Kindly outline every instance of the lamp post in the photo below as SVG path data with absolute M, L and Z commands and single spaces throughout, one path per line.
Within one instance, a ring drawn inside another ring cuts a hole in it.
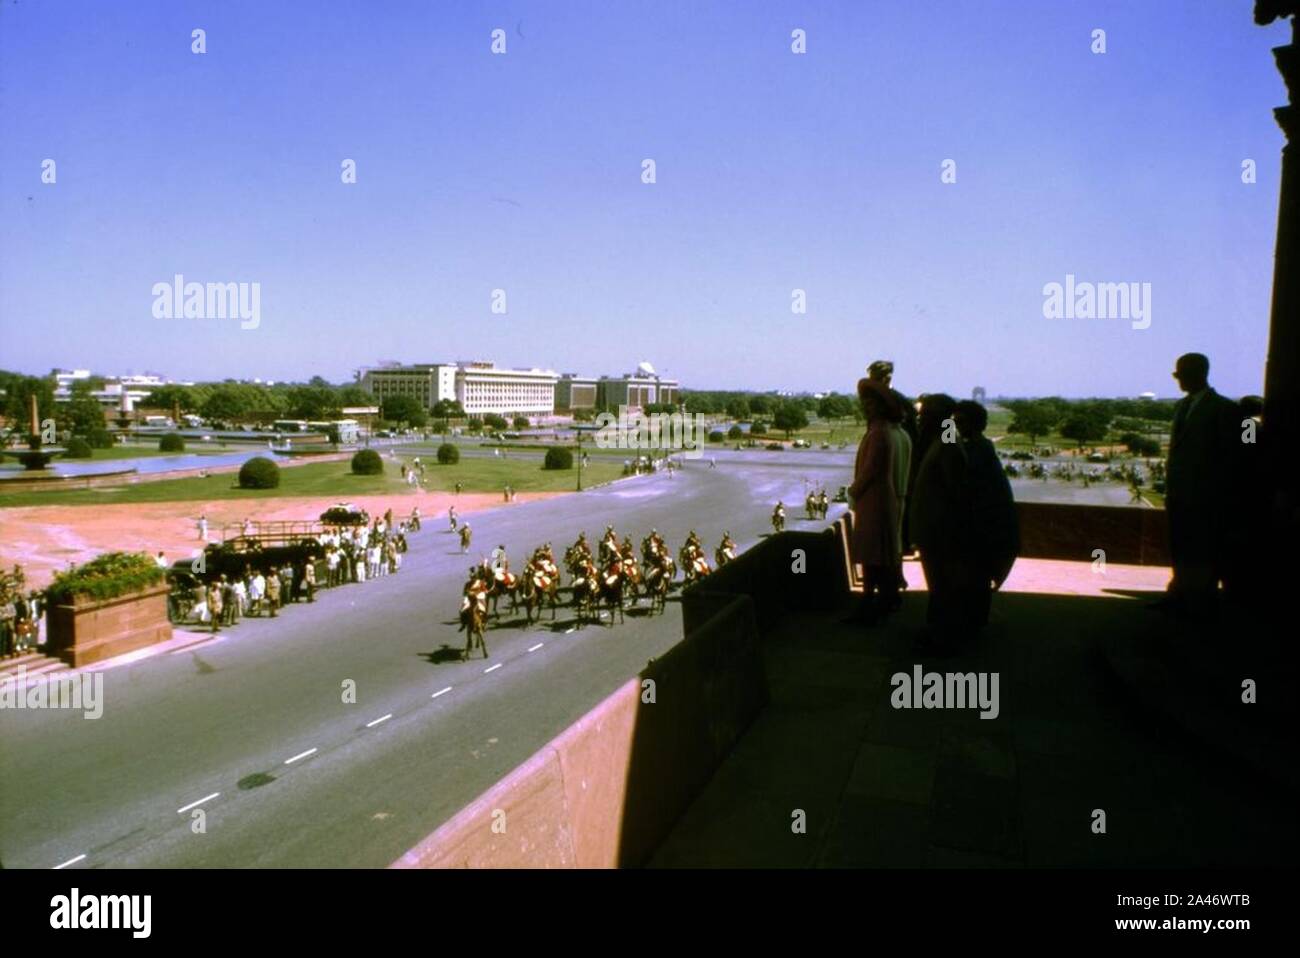
M 581 447 L 582 433 L 575 425 L 578 464 L 577 477 L 577 491 L 582 492 L 582 476 L 583 460 Z

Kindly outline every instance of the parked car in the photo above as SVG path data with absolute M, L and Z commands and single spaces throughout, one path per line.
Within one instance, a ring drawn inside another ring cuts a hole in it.
M 340 526 L 356 526 L 367 525 L 370 520 L 369 514 L 364 510 L 350 503 L 340 503 L 330 508 L 320 515 L 320 521 L 329 525 Z
M 778 442 L 770 442 L 764 447 L 770 451 L 780 451 L 783 449 L 783 445 Z
M 792 447 L 802 449 L 811 447 L 811 443 L 807 440 L 803 439 L 797 439 L 792 442 Z

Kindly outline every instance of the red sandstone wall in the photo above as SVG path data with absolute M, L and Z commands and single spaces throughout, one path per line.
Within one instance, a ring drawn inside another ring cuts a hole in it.
M 64 604 L 52 606 L 47 611 L 48 639 L 50 651 L 75 668 L 171 639 L 172 627 L 167 614 L 168 585 L 163 584 L 154 588 L 101 603 Z

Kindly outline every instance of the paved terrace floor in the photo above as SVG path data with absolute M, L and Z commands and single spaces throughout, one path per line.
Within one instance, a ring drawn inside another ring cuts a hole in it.
M 949 658 L 926 658 L 911 650 L 923 621 L 926 597 L 918 566 L 908 563 L 909 590 L 902 610 L 887 626 L 873 629 L 840 624 L 838 614 L 791 615 L 774 625 L 762 646 L 772 700 L 651 860 L 653 867 L 1166 867 L 1293 864 L 1296 852 L 1295 793 L 1259 767 L 1206 742 L 1165 716 L 1139 673 L 1115 666 L 1115 651 L 1139 657 L 1159 648 L 1222 664 L 1206 682 L 1205 716 L 1241 714 L 1240 683 L 1236 653 L 1249 653 L 1249 628 L 1223 634 L 1223 654 L 1147 609 L 1136 596 L 1163 589 L 1168 569 L 1110 566 L 1102 576 L 1089 564 L 1022 559 L 1003 593 L 994 596 L 993 622 L 973 648 Z M 1000 673 L 1000 716 L 981 720 L 977 710 L 895 710 L 890 703 L 890 677 L 919 663 L 927 671 Z M 1265 760 L 1291 765 L 1291 751 L 1265 748 Z M 1106 811 L 1106 834 L 1092 833 L 1093 809 Z M 806 813 L 806 834 L 792 829 L 796 809 Z

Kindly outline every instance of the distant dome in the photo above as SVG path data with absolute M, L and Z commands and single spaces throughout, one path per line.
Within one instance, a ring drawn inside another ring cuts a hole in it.
M 637 369 L 638 374 L 646 376 L 652 376 L 656 375 L 653 366 L 648 361 L 644 361 L 638 364 Z

